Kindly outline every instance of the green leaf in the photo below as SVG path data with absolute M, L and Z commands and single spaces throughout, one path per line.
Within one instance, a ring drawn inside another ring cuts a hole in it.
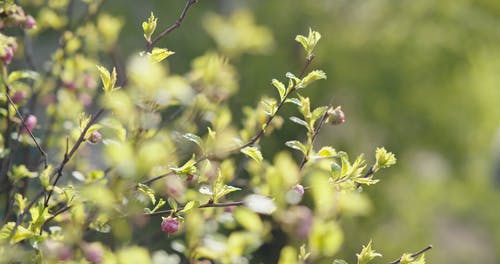
M 27 200 L 22 194 L 18 193 L 16 193 L 14 197 L 15 201 L 15 204 L 18 208 L 18 212 L 24 212 L 25 209 L 27 205 Z
M 307 37 L 300 35 L 296 36 L 295 40 L 301 44 L 304 48 L 307 53 L 308 58 L 309 58 L 313 55 L 314 49 L 318 42 L 321 37 L 321 34 L 311 29 L 309 29 L 309 33 Z
M 153 209 L 154 210 L 149 210 L 150 212 L 148 213 L 153 213 L 160 209 L 166 202 L 164 202 L 166 201 L 162 199 L 164 198 L 160 198 L 160 199 L 156 205 Z M 148 209 L 150 208 L 145 208 Z
M 333 147 L 327 146 L 325 146 L 320 149 L 317 154 L 320 157 L 325 158 L 329 158 L 337 156 L 337 152 L 336 151 Z
M 307 76 L 303 78 L 297 86 L 297 89 L 300 89 L 304 88 L 315 81 L 318 80 L 327 78 L 326 75 L 323 71 L 319 70 L 315 70 L 311 72 L 307 75 Z
M 153 12 L 151 12 L 151 14 L 147 21 L 142 22 L 142 26 L 144 34 L 145 39 L 149 42 L 151 41 L 151 37 L 154 32 L 156 28 L 158 19 L 154 16 Z
M 155 191 L 152 188 L 147 185 L 139 183 L 137 186 L 137 189 L 141 192 L 149 197 L 153 205 L 154 204 L 156 203 Z
M 196 165 L 196 161 L 193 154 L 193 157 L 189 160 L 182 166 L 178 168 L 171 168 L 172 170 L 176 172 L 176 174 L 183 177 L 187 177 L 189 175 L 194 175 L 197 171 Z
M 272 83 L 274 87 L 278 90 L 280 97 L 280 101 L 281 99 L 282 101 L 286 94 L 286 90 L 285 85 L 276 79 L 272 79 Z
M 200 203 L 197 201 L 189 201 L 179 213 L 186 213 L 193 209 L 198 207 Z
M 264 227 L 262 221 L 257 213 L 251 211 L 245 208 L 238 208 L 233 212 L 233 216 L 236 221 L 247 230 L 259 233 L 264 230 L 263 229 Z
M 300 100 L 296 98 L 287 98 L 285 102 L 290 103 L 292 103 L 300 107 L 302 106 L 302 104 Z
M 371 248 L 372 242 L 371 240 L 368 244 L 369 245 L 364 246 L 359 254 L 356 254 L 357 258 L 357 263 L 360 264 L 366 264 L 372 260 L 376 257 L 382 257 L 382 255 L 381 254 L 376 252 Z
M 263 159 L 263 157 L 259 149 L 255 147 L 246 147 L 242 149 L 241 148 L 241 152 L 246 155 L 250 157 L 254 160 L 258 162 L 259 163 L 261 163 Z
M 171 209 L 175 212 L 178 210 L 178 206 L 177 202 L 173 199 L 172 198 L 168 198 L 167 200 L 169 205 Z
M 194 134 L 188 133 L 186 134 L 184 134 L 183 137 L 188 140 L 196 144 L 200 147 L 202 146 L 202 139 L 198 136 Z
M 289 118 L 292 122 L 296 123 L 305 127 L 308 129 L 309 129 L 309 125 L 306 121 L 294 116 L 293 116 Z
M 334 260 L 332 264 L 348 264 L 345 260 L 339 259 L 335 259 L 337 260 Z
M 321 107 L 317 107 L 317 108 L 313 110 L 312 114 L 312 118 L 311 118 L 313 123 L 320 119 L 326 112 L 328 108 L 329 107 L 323 106 Z
M 242 189 L 236 187 L 230 186 L 225 184 L 224 180 L 224 176 L 222 174 L 220 170 L 216 179 L 213 184 L 212 191 L 212 198 L 213 202 L 216 202 L 228 194 L 235 191 L 241 190 Z
M 53 166 L 51 165 L 50 165 L 45 169 L 44 169 L 40 175 L 39 179 L 41 183 L 42 186 L 46 189 L 50 184 L 50 176 L 53 170 Z
M 307 153 L 307 149 L 300 141 L 294 140 L 292 141 L 288 141 L 284 144 L 287 146 L 293 149 L 301 151 L 303 154 Z
M 390 152 L 387 152 L 386 148 L 381 147 L 376 149 L 376 163 L 373 170 L 377 171 L 381 168 L 386 168 L 390 167 L 396 163 L 396 159 L 394 154 Z
M 158 48 L 154 47 L 149 57 L 150 60 L 154 62 L 160 62 L 172 55 L 176 53 L 174 52 L 164 48 Z
M 100 77 L 103 84 L 103 88 L 106 94 L 115 90 L 115 85 L 117 78 L 117 74 L 116 69 L 114 66 L 112 72 L 110 73 L 105 67 L 97 65 L 98 66 L 96 66 L 100 73 Z
M 25 70 L 21 70 L 23 71 L 14 71 L 9 74 L 8 79 L 8 83 L 11 83 L 16 81 L 20 79 L 28 79 L 37 80 L 39 79 L 39 75 L 37 72 L 33 71 Z
M 38 173 L 29 171 L 27 167 L 23 164 L 17 166 L 13 166 L 12 171 L 8 173 L 8 177 L 14 182 L 16 182 L 24 178 L 36 178 L 38 175 Z

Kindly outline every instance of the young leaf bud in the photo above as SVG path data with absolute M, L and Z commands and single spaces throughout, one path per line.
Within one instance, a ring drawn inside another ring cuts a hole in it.
M 24 27 L 27 29 L 34 29 L 32 28 L 36 27 L 36 20 L 30 15 L 29 14 L 26 18 L 25 22 L 24 23 Z
M 6 64 L 10 64 L 14 55 L 14 51 L 12 47 L 8 46 L 5 49 L 5 54 L 2 56 L 0 56 L 0 60 L 4 62 Z

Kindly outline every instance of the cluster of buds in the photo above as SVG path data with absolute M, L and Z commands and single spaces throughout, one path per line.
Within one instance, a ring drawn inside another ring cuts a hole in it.
M 0 30 L 8 26 L 20 26 L 26 29 L 33 29 L 36 25 L 36 21 L 33 16 L 27 15 L 21 7 L 14 5 L 10 5 L 3 8 L 0 12 L 0 16 L 2 19 L 0 22 Z

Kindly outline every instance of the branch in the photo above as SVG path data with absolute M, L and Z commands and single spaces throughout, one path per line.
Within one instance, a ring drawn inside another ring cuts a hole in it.
M 240 206 L 244 205 L 244 202 L 240 201 L 236 202 L 218 203 L 207 203 L 199 206 L 196 208 L 216 208 L 225 207 L 236 206 Z M 178 208 L 174 213 L 174 210 L 170 209 L 171 210 L 164 210 L 151 213 L 145 213 L 144 215 L 148 216 L 161 215 L 167 214 L 176 213 L 182 210 L 183 210 L 184 207 L 180 207 L 182 208 Z
M 26 126 L 25 121 L 15 104 L 12 100 L 12 99 L 8 93 L 6 93 L 6 96 L 9 102 L 13 107 L 18 117 L 21 121 L 21 123 L 25 130 L 27 131 L 34 142 L 39 152 L 40 152 L 44 159 L 44 167 L 47 168 L 48 166 L 48 157 L 46 153 L 41 146 L 35 137 L 32 133 L 30 129 Z M 10 91 L 10 86 L 7 84 L 5 84 L 8 88 Z
M 227 151 L 227 154 L 239 153 L 243 148 L 248 147 L 253 145 L 263 136 L 265 132 L 265 128 L 270 124 L 284 104 L 286 100 L 296 89 L 296 84 L 295 82 L 290 90 L 280 102 L 276 110 L 274 115 L 269 116 L 259 132 L 248 142 L 241 146 L 237 148 Z M 147 180 L 140 183 L 148 185 L 155 181 L 156 181 L 168 176 L 175 175 L 175 171 L 171 171 L 166 173 Z M 307 69 L 313 60 L 315 56 L 311 56 L 306 59 L 305 64 L 302 69 L 298 77 L 302 79 Z M 197 159 L 195 164 L 207 159 L 213 158 L 213 155 L 204 155 Z
M 328 117 L 329 117 L 329 112 L 328 110 L 331 106 L 331 102 L 320 120 L 320 121 L 318 125 L 315 129 L 312 136 L 311 141 L 311 148 L 312 148 L 316 139 L 318 135 L 320 130 L 325 123 Z M 302 170 L 305 165 L 309 159 L 308 157 L 310 152 L 310 149 L 308 149 L 303 158 L 299 166 L 299 171 Z
M 197 2 L 199 0 L 187 0 L 186 4 L 184 8 L 176 22 L 167 28 L 163 31 L 156 37 L 154 39 L 147 43 L 146 50 L 146 52 L 150 52 L 157 43 L 157 42 L 170 33 L 176 29 L 180 27 L 187 13 L 191 6 Z
M 425 252 L 433 248 L 433 246 L 432 245 L 428 245 L 428 246 L 412 254 L 411 255 L 412 258 L 416 257 Z M 401 257 L 396 260 L 389 263 L 390 264 L 397 264 L 401 262 Z
M 276 116 L 278 112 L 282 107 L 285 103 L 288 98 L 296 89 L 296 84 L 295 82 L 289 92 L 285 95 L 278 105 L 274 115 L 269 116 L 264 124 L 258 134 L 257 134 L 248 142 L 242 146 L 235 150 L 231 151 L 231 153 L 235 152 L 239 152 L 241 149 L 254 145 L 264 134 L 267 127 L 272 121 Z M 306 62 L 301 71 L 298 77 L 300 80 L 304 76 L 305 72 L 313 60 L 315 56 L 311 56 L 307 58 Z
M 62 175 L 62 172 L 65 166 L 70 160 L 79 147 L 85 140 L 85 136 L 89 128 L 96 122 L 99 117 L 104 111 L 104 109 L 100 109 L 92 118 L 81 132 L 80 136 L 75 143 L 68 153 L 68 145 L 67 143 L 65 155 L 63 159 L 57 170 L 49 177 L 51 181 L 55 176 L 55 179 L 52 185 L 54 187 L 56 186 L 58 181 Z M 53 188 L 51 188 L 44 202 L 44 206 L 47 207 L 50 199 L 53 192 Z

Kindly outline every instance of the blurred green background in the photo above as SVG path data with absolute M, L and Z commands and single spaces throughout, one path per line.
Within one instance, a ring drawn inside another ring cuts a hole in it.
M 336 149 L 348 151 L 353 156 L 363 152 L 370 153 L 378 146 L 384 146 L 398 156 L 398 165 L 380 175 L 383 181 L 367 190 L 372 198 L 374 211 L 368 216 L 343 220 L 346 240 L 340 257 L 352 262 L 362 245 L 373 239 L 375 249 L 384 254 L 383 262 L 395 259 L 403 252 L 414 252 L 431 243 L 435 248 L 427 254 L 428 263 L 500 263 L 500 249 L 500 170 L 500 5 L 500 0 L 399 0 L 328 0 L 298 1 L 268 0 L 264 1 L 200 0 L 190 11 L 181 29 L 162 40 L 160 45 L 178 52 L 169 59 L 171 72 L 182 74 L 188 70 L 192 59 L 217 46 L 203 27 L 208 13 L 216 13 L 228 16 L 234 11 L 244 9 L 252 12 L 256 24 L 269 28 L 274 38 L 273 49 L 261 54 L 234 55 L 231 60 L 240 71 L 240 93 L 230 101 L 234 111 L 239 116 L 243 106 L 255 106 L 262 95 L 274 96 L 275 92 L 270 83 L 271 78 L 283 78 L 286 71 L 297 73 L 303 63 L 304 54 L 293 38 L 298 34 L 306 34 L 309 26 L 323 34 L 316 52 L 317 57 L 312 68 L 324 69 L 329 79 L 319 83 L 307 91 L 315 107 L 333 100 L 335 105 L 342 105 L 348 121 L 342 126 L 325 128 L 318 143 L 333 145 Z M 140 23 L 147 18 L 152 9 L 159 18 L 159 30 L 174 22 L 185 4 L 183 0 L 153 1 L 106 1 L 103 11 L 121 17 L 125 23 L 120 39 L 122 56 L 144 48 Z M 266 152 L 277 152 L 288 139 L 305 137 L 295 124 L 287 124 L 262 143 Z

